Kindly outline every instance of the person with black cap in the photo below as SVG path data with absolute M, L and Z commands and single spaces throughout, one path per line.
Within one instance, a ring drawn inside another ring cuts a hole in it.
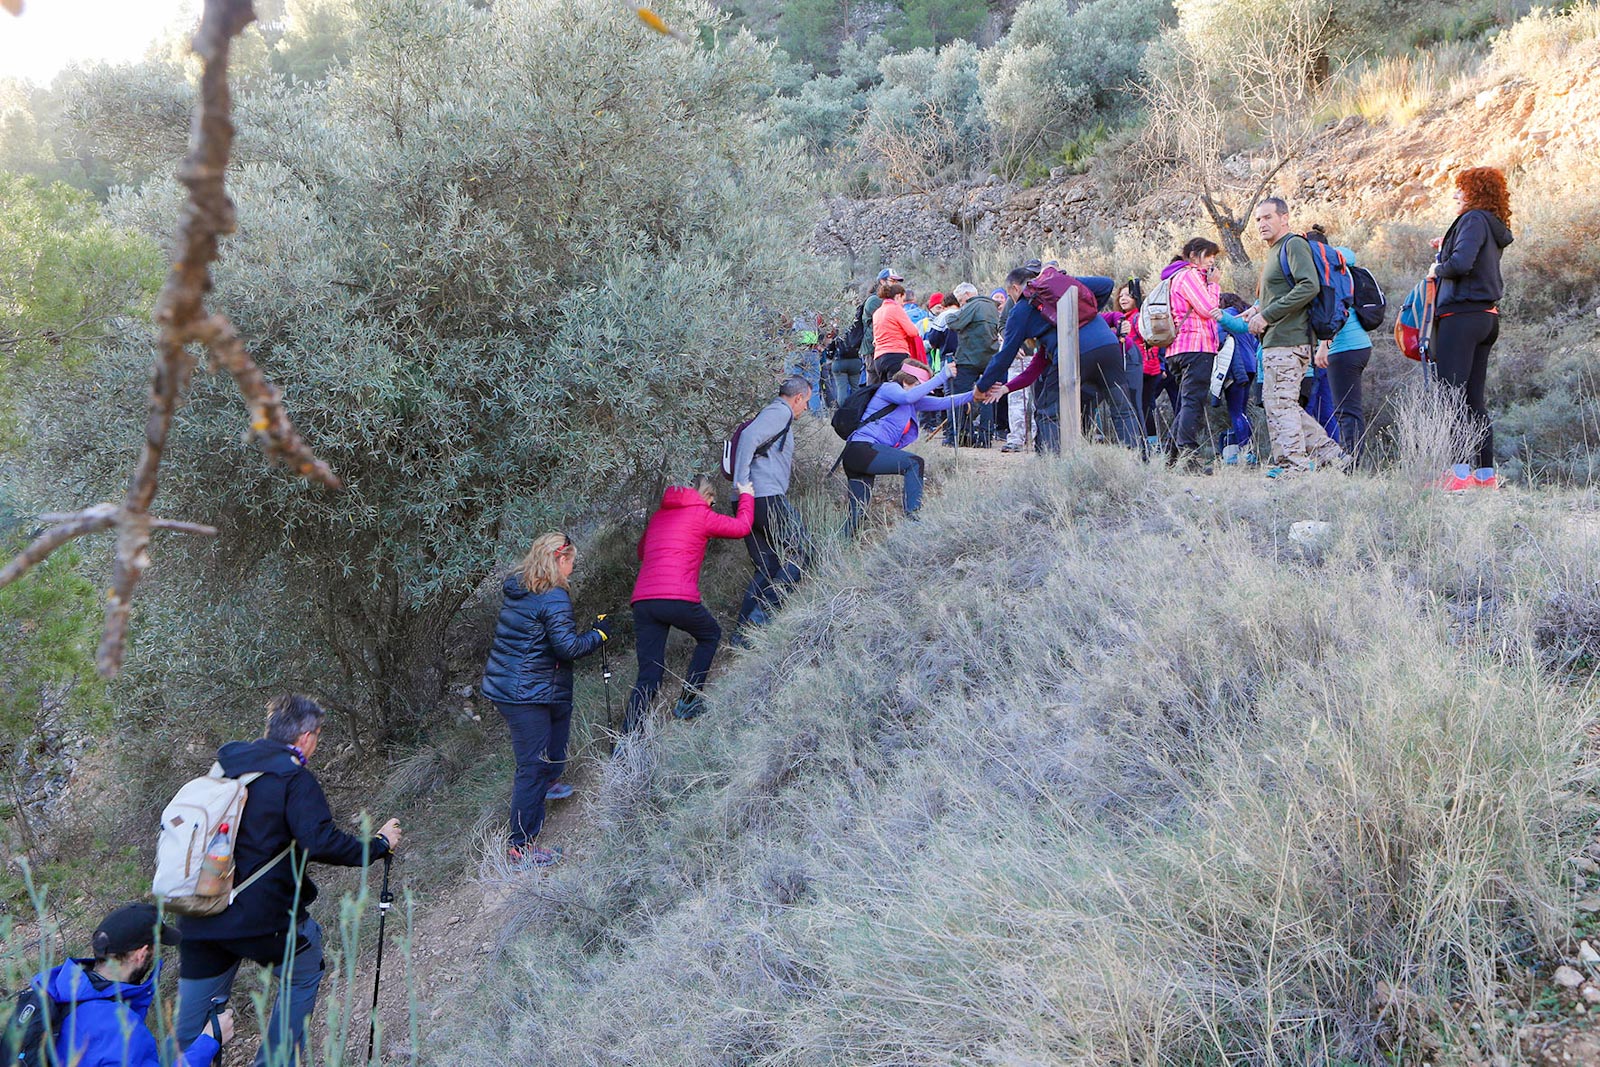
M 251 881 L 224 910 L 214 915 L 183 917 L 176 1032 L 180 1044 L 193 1041 L 204 1031 L 214 998 L 228 996 L 241 964 L 247 960 L 272 969 L 279 992 L 265 1026 L 255 1065 L 291 1063 L 304 1046 L 306 1023 L 315 1006 L 324 970 L 321 928 L 309 911 L 318 889 L 306 874 L 310 861 L 353 867 L 368 865 L 398 849 L 402 837 L 398 820 L 390 819 L 371 838 L 348 834 L 336 825 L 323 789 L 307 766 L 318 748 L 326 713 L 316 702 L 302 695 L 282 695 L 269 701 L 265 736 L 256 740 L 228 742 L 219 749 L 216 762 L 231 779 L 253 773 L 235 841 L 236 885 Z
M 93 934 L 93 958 L 70 959 L 51 970 L 35 976 L 31 984 L 49 1003 L 47 1012 L 54 1025 L 53 1062 L 88 1067 L 158 1067 L 169 1062 L 185 1067 L 208 1067 L 233 1036 L 232 1009 L 219 1011 L 208 1005 L 205 1029 L 190 1041 L 180 1057 L 174 1059 L 169 1048 L 164 1053 L 144 1020 L 155 998 L 160 968 L 159 947 L 179 944 L 180 932 L 161 921 L 155 905 L 130 903 L 108 914 Z

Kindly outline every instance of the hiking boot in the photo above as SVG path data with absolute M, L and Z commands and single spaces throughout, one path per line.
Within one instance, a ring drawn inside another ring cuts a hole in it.
M 521 846 L 508 847 L 507 860 L 514 869 L 547 868 L 559 862 L 563 854 L 560 847 L 546 848 L 530 842 Z
M 1479 468 L 1473 472 L 1471 480 L 1471 488 L 1495 490 L 1499 488 L 1498 478 L 1494 468 Z
M 673 716 L 680 720 L 692 720 L 704 713 L 705 708 L 703 698 L 697 696 L 693 697 L 685 696 L 679 698 L 672 711 Z
M 546 801 L 557 801 L 569 798 L 574 794 L 574 788 L 569 784 L 558 780 L 549 787 L 545 795 Z
M 1239 464 L 1241 451 L 1238 445 L 1228 445 L 1222 450 L 1221 462 L 1225 465 L 1233 466 Z
M 1019 447 L 1008 442 L 1004 445 L 1002 447 L 1000 451 L 1003 453 L 1015 453 L 1019 451 Z
M 1290 468 L 1280 465 L 1274 465 L 1265 472 L 1265 476 L 1270 479 L 1276 479 L 1281 477 L 1290 472 Z
M 1447 492 L 1458 493 L 1473 488 L 1473 481 L 1471 469 L 1465 464 L 1456 464 L 1441 476 L 1438 487 Z

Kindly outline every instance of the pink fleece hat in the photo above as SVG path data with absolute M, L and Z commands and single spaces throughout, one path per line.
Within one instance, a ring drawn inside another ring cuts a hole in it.
M 901 371 L 911 375 L 921 383 L 925 383 L 931 379 L 931 370 L 927 364 L 918 360 L 908 359 L 901 365 Z

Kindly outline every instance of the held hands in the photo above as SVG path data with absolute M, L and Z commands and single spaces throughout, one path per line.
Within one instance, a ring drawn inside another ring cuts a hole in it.
M 735 485 L 736 495 L 748 495 L 754 497 L 754 490 L 752 481 Z

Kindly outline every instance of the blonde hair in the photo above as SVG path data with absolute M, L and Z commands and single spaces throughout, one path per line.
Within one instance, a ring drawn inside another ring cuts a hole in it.
M 530 593 L 540 594 L 556 587 L 566 588 L 567 584 L 560 571 L 559 564 L 561 557 L 570 553 L 572 557 L 576 558 L 576 548 L 569 536 L 556 530 L 537 537 L 516 571 L 523 585 Z

